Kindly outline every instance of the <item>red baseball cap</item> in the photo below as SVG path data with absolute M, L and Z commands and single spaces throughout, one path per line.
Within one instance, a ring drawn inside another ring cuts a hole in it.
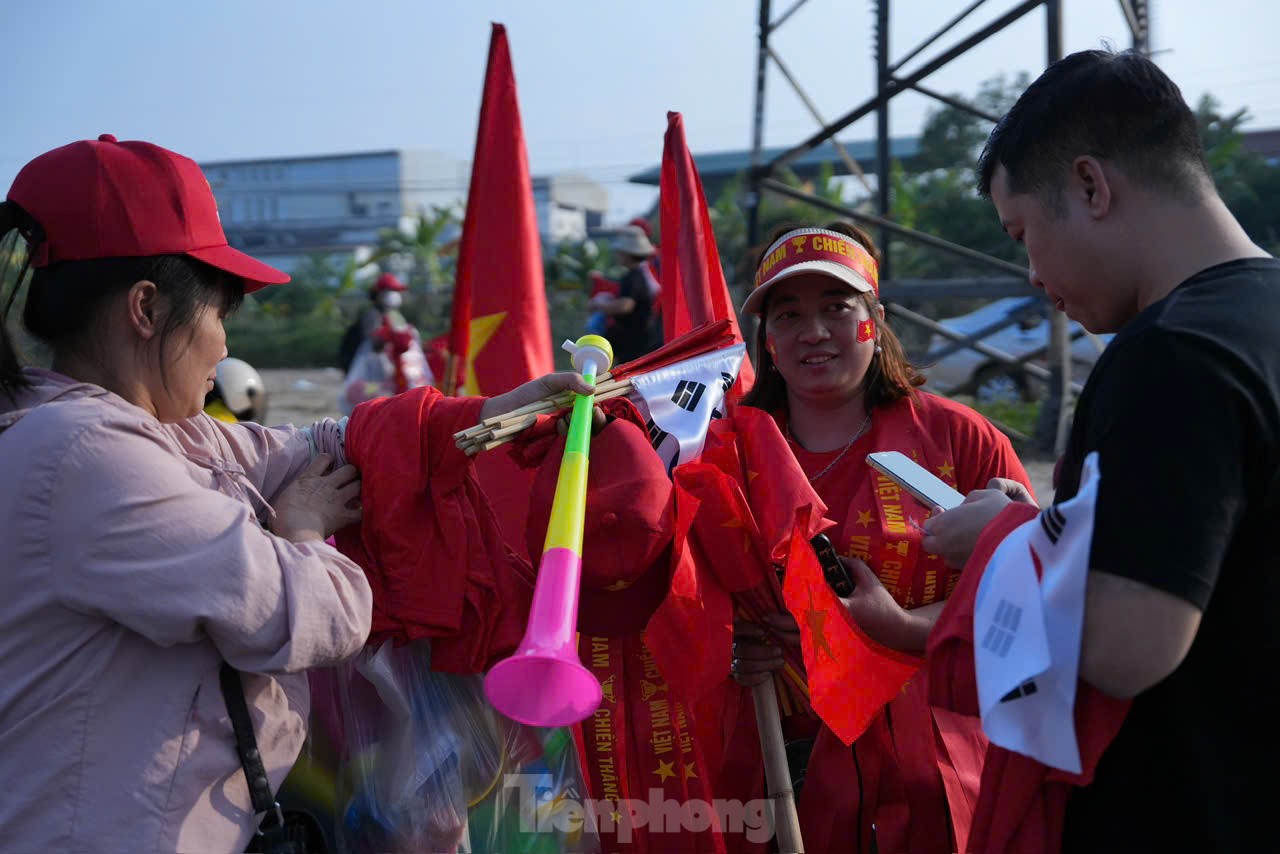
M 63 261 L 183 254 L 244 280 L 246 294 L 272 284 L 288 283 L 290 276 L 229 246 L 221 225 L 212 188 L 197 164 L 189 158 L 144 141 L 120 142 L 108 133 L 93 141 L 78 141 L 42 154 L 21 169 L 6 198 L 22 207 L 43 229 L 45 238 L 32 260 L 36 268 Z
M 402 292 L 407 291 L 407 287 L 395 276 L 388 272 L 383 272 L 375 281 L 372 287 L 373 291 L 387 290 L 391 291 Z

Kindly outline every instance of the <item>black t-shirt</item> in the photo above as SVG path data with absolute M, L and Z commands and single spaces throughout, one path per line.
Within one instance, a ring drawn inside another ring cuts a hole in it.
M 1061 502 L 1077 493 L 1081 463 L 1088 452 L 1099 451 L 1100 481 L 1090 567 L 1167 591 L 1196 605 L 1204 614 L 1187 658 L 1171 676 L 1137 697 L 1117 738 L 1102 757 L 1093 784 L 1074 792 L 1067 809 L 1066 851 L 1259 851 L 1271 849 L 1280 835 L 1280 731 L 1280 506 L 1280 260 L 1256 259 L 1228 262 L 1198 273 L 1125 326 L 1099 360 L 1079 401 L 1056 499 Z
M 635 304 L 632 311 L 623 315 L 615 315 L 608 336 L 615 355 L 614 363 L 619 364 L 634 359 L 651 351 L 661 342 L 660 328 L 655 340 L 654 330 L 657 325 L 652 311 L 652 298 L 642 269 L 638 266 L 628 272 L 620 281 L 619 298 L 631 298 Z

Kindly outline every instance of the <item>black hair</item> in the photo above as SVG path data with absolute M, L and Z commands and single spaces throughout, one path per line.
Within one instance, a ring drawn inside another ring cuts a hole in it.
M 56 354 L 69 352 L 92 357 L 101 345 L 97 327 L 104 308 L 114 298 L 142 280 L 153 281 L 167 306 L 158 335 L 158 354 L 166 354 L 169 338 L 190 324 L 204 307 L 212 307 L 225 316 L 237 308 L 244 297 L 244 281 L 185 255 L 169 255 L 65 261 L 33 269 L 30 262 L 43 240 L 43 233 L 31 217 L 15 202 L 0 202 L 0 244 L 12 247 L 9 266 L 18 268 L 15 276 L 4 276 L 4 285 L 9 289 L 0 308 L 0 390 L 10 396 L 29 385 L 22 372 L 22 364 L 7 327 L 11 312 L 24 281 L 29 280 L 22 317 L 24 329 L 50 346 Z M 15 233 L 25 239 L 28 249 L 20 264 L 16 261 L 19 251 L 16 240 L 6 239 Z M 168 357 L 160 356 L 162 376 L 167 380 Z
M 1172 80 L 1150 59 L 1132 51 L 1091 50 L 1074 53 L 1052 64 L 1033 82 L 991 132 L 977 165 L 980 195 L 989 196 L 996 167 L 1004 166 L 1011 193 L 1039 193 L 1054 207 L 1059 208 L 1070 165 L 1077 156 L 1088 155 L 1114 162 L 1129 176 L 1153 189 L 1161 189 L 1189 202 L 1201 198 L 1211 180 L 1195 116 Z
M 877 329 L 877 343 L 880 347 L 868 367 L 865 380 L 865 403 L 869 410 L 913 395 L 917 387 L 924 384 L 926 380 L 908 361 L 902 344 L 890 327 L 881 319 L 877 310 L 880 304 L 875 293 L 858 293 Z M 753 361 L 757 368 L 757 376 L 752 388 L 742 399 L 742 404 L 773 412 L 787 405 L 786 384 L 766 347 L 766 321 L 769 299 L 767 294 L 757 327 Z M 821 227 L 850 237 L 865 248 L 879 265 L 881 260 L 880 253 L 873 240 L 866 231 L 846 221 L 834 221 Z M 769 247 L 785 234 L 793 230 L 810 226 L 792 224 L 779 227 L 765 244 L 754 265 L 757 270 Z

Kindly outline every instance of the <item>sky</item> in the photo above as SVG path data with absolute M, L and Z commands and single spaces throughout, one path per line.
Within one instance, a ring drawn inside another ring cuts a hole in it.
M 463 159 L 471 159 L 491 20 L 506 24 L 511 46 L 532 173 L 581 172 L 603 183 L 610 192 L 610 221 L 622 221 L 648 206 L 656 191 L 627 184 L 626 177 L 660 162 L 667 110 L 683 112 L 690 148 L 697 152 L 750 148 L 755 81 L 757 0 L 346 0 L 97 0 L 0 0 L 4 39 L 0 62 L 5 120 L 0 133 L 0 186 L 7 187 L 23 163 L 49 148 L 109 131 L 122 139 L 147 139 L 202 161 L 407 148 L 435 149 Z M 1273 44 L 1280 27 L 1280 3 L 1215 0 L 1211 16 L 1194 0 L 1151 0 L 1155 57 L 1193 103 L 1208 91 L 1230 108 L 1249 107 L 1252 129 L 1280 127 L 1280 57 Z M 829 121 L 873 95 L 873 0 L 808 0 L 775 32 L 771 43 Z M 924 82 L 943 92 L 970 95 L 990 76 L 1039 71 L 1045 64 L 1045 14 L 1037 9 L 989 41 L 938 71 Z M 1064 51 L 1131 43 L 1117 0 L 1063 0 Z M 890 30 L 891 55 L 899 58 L 964 8 L 969 0 L 895 0 Z M 792 146 L 818 127 L 775 67 L 767 81 L 765 144 Z M 917 134 L 933 102 L 908 92 L 891 102 L 891 134 Z M 1017 5 L 1016 0 L 989 0 L 904 72 Z M 842 132 L 844 140 L 874 137 L 873 115 Z M 775 20 L 796 0 L 772 0 Z

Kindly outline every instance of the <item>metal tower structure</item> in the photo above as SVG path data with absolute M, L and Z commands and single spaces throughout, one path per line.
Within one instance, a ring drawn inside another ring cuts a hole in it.
M 960 99 L 943 94 L 926 84 L 926 78 L 1042 6 L 1045 14 L 1046 65 L 1062 57 L 1062 0 L 1023 0 L 968 36 L 924 59 L 920 58 L 989 0 L 972 0 L 942 26 L 894 62 L 889 41 L 892 0 L 874 0 L 874 60 L 876 68 L 876 91 L 867 99 L 831 122 L 824 118 L 769 40 L 808 0 L 796 0 L 775 19 L 771 0 L 759 0 L 755 91 L 748 214 L 749 244 L 759 242 L 759 205 L 763 193 L 773 193 L 831 211 L 876 230 L 883 255 L 882 290 L 889 311 L 902 319 L 925 326 L 962 346 L 985 350 L 975 336 L 964 338 L 897 304 L 894 300 L 944 295 L 987 296 L 1029 294 L 1027 268 L 891 221 L 890 170 L 889 110 L 893 97 L 910 90 L 995 123 L 998 118 Z M 781 168 L 827 141 L 832 143 L 850 172 L 859 178 L 869 193 L 874 189 L 875 213 L 835 204 L 782 182 L 777 176 Z M 1063 314 L 1054 311 L 1048 370 L 990 351 L 987 356 L 1050 381 L 1050 392 L 1037 429 L 1037 440 L 1058 451 L 1065 441 L 1070 395 L 1080 384 L 1072 381 L 1068 324 Z M 766 101 L 766 76 L 772 61 L 819 125 L 819 130 L 766 162 L 762 157 Z M 994 279 L 914 280 L 894 279 L 889 259 L 892 241 L 906 240 L 984 266 L 1001 275 Z M 874 112 L 877 117 L 875 187 L 834 137 L 843 129 Z M 1150 54 L 1150 0 L 1117 0 L 1130 32 L 1132 49 Z

